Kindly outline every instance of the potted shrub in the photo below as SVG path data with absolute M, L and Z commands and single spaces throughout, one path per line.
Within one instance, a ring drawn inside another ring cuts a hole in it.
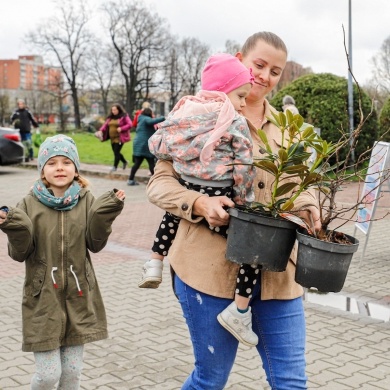
M 271 200 L 268 204 L 255 203 L 241 208 L 234 208 L 229 211 L 231 216 L 226 258 L 239 263 L 254 263 L 262 266 L 262 269 L 273 271 L 284 271 L 296 237 L 299 243 L 296 273 L 296 281 L 305 287 L 314 287 L 323 292 L 337 292 L 342 289 L 353 254 L 358 248 L 359 242 L 355 238 L 338 231 L 348 221 L 355 220 L 358 210 L 368 202 L 367 194 L 357 198 L 353 204 L 346 207 L 336 205 L 336 196 L 346 183 L 354 179 L 365 181 L 365 175 L 373 147 L 360 154 L 355 162 L 352 158 L 361 132 L 372 111 L 365 117 L 360 109 L 360 122 L 352 134 L 342 132 L 339 141 L 335 144 L 329 143 L 316 134 L 312 126 L 304 123 L 300 114 L 293 115 L 289 112 L 276 114 L 268 119 L 278 127 L 282 133 L 282 145 L 277 153 L 272 152 L 264 131 L 258 130 L 259 136 L 265 146 L 261 146 L 262 158 L 254 162 L 253 165 L 268 172 L 274 177 Z M 296 216 L 298 210 L 294 210 L 294 202 L 299 195 L 310 187 L 316 188 L 318 193 L 318 206 L 320 213 L 321 231 L 317 233 Z M 253 233 L 258 219 L 273 220 L 275 226 L 269 229 L 267 234 Z M 372 192 L 389 178 L 389 170 L 383 170 Z M 280 227 L 285 221 L 291 225 L 283 228 L 290 233 L 281 234 Z M 340 162 L 339 155 L 340 150 L 347 150 L 346 158 Z M 340 222 L 338 227 L 334 229 L 329 228 L 330 223 L 336 220 Z M 290 197 L 283 197 L 293 189 L 295 193 Z M 308 151 L 309 147 L 315 151 L 314 158 Z M 296 222 L 300 226 L 295 235 Z M 294 220 L 294 224 L 282 219 Z M 245 253 L 249 247 L 251 253 Z M 244 223 L 253 225 L 248 227 Z
M 335 161 L 331 171 L 324 172 L 321 180 L 316 185 L 318 189 L 318 205 L 320 212 L 321 229 L 318 233 L 311 231 L 309 227 L 297 229 L 298 251 L 295 281 L 307 288 L 313 287 L 322 292 L 339 292 L 343 287 L 353 255 L 358 249 L 359 241 L 355 238 L 343 233 L 339 229 L 349 221 L 356 221 L 359 209 L 374 201 L 372 194 L 390 177 L 390 173 L 388 168 L 381 169 L 369 166 L 369 162 L 375 145 L 359 155 L 356 161 L 353 156 L 365 123 L 373 111 L 373 107 L 368 115 L 364 117 L 360 104 L 360 122 L 351 134 L 342 134 L 335 152 L 327 157 L 325 164 L 330 160 Z M 370 191 L 360 195 L 349 205 L 343 206 L 336 203 L 336 194 L 349 182 L 354 179 L 364 183 L 367 169 L 377 177 Z M 342 149 L 347 150 L 345 159 L 340 161 L 338 152 Z M 338 226 L 330 230 L 329 226 L 335 220 Z M 355 79 L 359 93 L 360 88 Z M 358 102 L 361 104 L 361 97 Z M 386 133 L 380 137 L 385 137 Z
M 302 116 L 289 112 L 272 113 L 273 117 L 267 119 L 280 129 L 282 142 L 279 150 L 275 154 L 271 149 L 266 134 L 262 129 L 257 131 L 263 144 L 259 147 L 263 157 L 254 161 L 253 165 L 257 168 L 265 170 L 274 177 L 271 190 L 271 200 L 266 204 L 254 203 L 242 207 L 238 206 L 229 210 L 230 219 L 226 258 L 232 262 L 255 264 L 260 265 L 264 270 L 275 271 L 284 271 L 296 239 L 296 221 L 303 222 L 293 216 L 294 202 L 302 192 L 319 183 L 323 180 L 323 174 L 329 167 L 322 162 L 336 151 L 339 145 L 326 142 L 315 132 L 313 126 L 303 122 Z M 309 164 L 308 160 L 313 156 L 309 148 L 316 150 L 315 158 Z M 293 196 L 286 196 L 292 192 Z

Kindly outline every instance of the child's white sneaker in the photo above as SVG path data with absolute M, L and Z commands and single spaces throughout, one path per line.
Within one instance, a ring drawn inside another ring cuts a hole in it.
M 138 287 L 143 288 L 158 288 L 162 280 L 163 261 L 152 259 L 144 263 L 143 269 L 142 280 L 138 283 Z
M 237 307 L 235 302 L 232 302 L 227 308 L 220 313 L 217 317 L 218 322 L 227 330 L 237 339 L 245 345 L 252 347 L 258 345 L 258 336 L 253 332 L 252 327 L 252 319 L 251 308 L 249 307 L 247 313 L 242 313 L 238 312 Z

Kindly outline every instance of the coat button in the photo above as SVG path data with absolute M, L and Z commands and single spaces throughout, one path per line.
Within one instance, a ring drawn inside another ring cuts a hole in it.
M 264 182 L 260 181 L 258 184 L 258 188 L 263 189 L 265 186 Z
M 184 203 L 181 207 L 182 210 L 184 211 L 188 210 L 189 207 L 187 203 Z

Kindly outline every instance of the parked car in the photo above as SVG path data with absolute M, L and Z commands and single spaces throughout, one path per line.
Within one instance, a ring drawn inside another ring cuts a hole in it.
M 5 165 L 22 163 L 24 160 L 24 147 L 21 141 L 21 137 L 19 131 L 11 128 L 0 127 L 0 165 Z

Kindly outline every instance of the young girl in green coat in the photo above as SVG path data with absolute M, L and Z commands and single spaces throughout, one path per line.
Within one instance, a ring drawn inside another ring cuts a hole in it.
M 111 190 L 96 199 L 86 188 L 88 183 L 79 173 L 80 163 L 76 145 L 70 137 L 63 135 L 57 135 L 46 139 L 39 149 L 38 158 L 39 179 L 35 182 L 31 192 L 14 207 L 4 206 L 0 208 L 0 229 L 7 234 L 9 255 L 14 261 L 25 262 L 26 270 L 22 306 L 23 332 L 23 351 L 34 352 L 36 371 L 32 378 L 31 390 L 52 389 L 58 382 L 58 389 L 79 390 L 83 356 L 83 347 L 85 343 L 100 340 L 108 337 L 106 316 L 104 306 L 91 261 L 89 252 L 97 252 L 104 248 L 111 232 L 111 225 L 123 209 L 125 194 L 123 190 Z

